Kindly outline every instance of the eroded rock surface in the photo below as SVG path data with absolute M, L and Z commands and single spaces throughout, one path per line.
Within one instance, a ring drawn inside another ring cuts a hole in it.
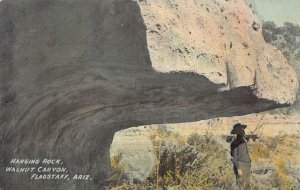
M 293 67 L 296 71 L 298 75 L 298 80 L 300 80 L 300 29 L 300 25 L 295 24 L 291 23 L 285 23 L 284 26 L 280 26 L 280 27 L 275 25 L 274 22 L 269 21 L 264 23 L 262 29 L 263 36 L 266 42 L 278 48 L 284 55 L 287 59 L 290 65 L 294 66 Z M 299 113 L 300 107 L 300 102 L 299 97 L 300 91 L 298 88 L 298 97 L 295 103 L 291 108 L 291 113 Z
M 0 155 L 0 188 L 4 190 L 50 189 L 61 190 L 86 189 L 93 190 L 104 184 L 109 170 L 109 147 L 115 132 L 126 128 L 157 123 L 173 123 L 195 121 L 217 117 L 241 115 L 285 106 L 293 101 L 296 81 L 287 82 L 294 77 L 293 72 L 277 50 L 261 41 L 259 35 L 249 36 L 249 48 L 254 45 L 250 38 L 255 36 L 256 46 L 264 49 L 260 55 L 267 55 L 270 59 L 271 68 L 249 61 L 249 72 L 240 71 L 246 82 L 239 78 L 238 69 L 245 70 L 243 61 L 235 61 L 239 58 L 237 44 L 232 44 L 232 49 L 236 51 L 234 56 L 226 56 L 223 50 L 214 54 L 212 58 L 217 59 L 216 55 L 224 56 L 228 62 L 228 67 L 232 74 L 225 73 L 226 67 L 216 66 L 221 75 L 213 80 L 210 75 L 180 72 L 158 72 L 151 43 L 148 38 L 147 19 L 140 10 L 145 8 L 130 0 L 89 0 L 85 1 L 77 0 L 72 1 L 66 0 L 53 1 L 49 0 L 39 0 L 15 1 L 5 0 L 0 2 L 0 95 L 1 99 L 0 116 Z M 70 174 L 89 173 L 94 180 L 82 182 L 71 181 L 63 182 L 29 180 L 30 175 L 9 175 L 3 171 L 12 158 L 59 158 L 63 160 Z M 197 52 L 201 47 L 210 57 L 208 45 L 203 46 L 198 41 Z M 230 91 L 218 91 L 227 84 L 227 80 L 231 81 Z M 206 1 L 210 6 L 212 12 L 218 6 L 212 1 Z M 270 93 L 271 80 L 278 90 Z M 236 24 L 229 31 L 235 33 L 240 30 Z M 231 1 L 225 8 L 236 10 Z M 169 33 L 181 41 L 186 41 L 175 34 Z M 257 92 L 248 86 L 253 84 L 257 87 Z M 275 74 L 279 79 L 265 77 Z M 191 69 L 174 69 L 174 71 L 187 71 Z M 182 53 L 175 52 L 171 55 L 176 57 Z M 253 83 L 255 70 L 257 82 Z M 208 32 L 202 34 L 212 37 Z M 199 5 L 193 8 L 201 10 Z M 166 52 L 165 57 L 172 56 Z M 209 63 L 206 67 L 213 68 Z M 223 35 L 229 35 L 228 31 Z M 173 48 L 173 42 L 169 44 Z M 230 46 L 229 40 L 226 44 Z
M 261 24 L 259 20 L 245 1 L 206 0 L 202 1 L 187 0 L 183 2 L 179 0 L 171 1 L 163 0 L 161 1 L 142 1 L 139 3 L 144 20 L 147 27 L 147 39 L 152 65 L 154 69 L 161 72 L 180 71 L 194 72 L 204 76 L 214 83 L 227 85 L 227 89 L 231 89 L 242 86 L 254 86 L 256 94 L 258 97 L 276 101 L 280 103 L 291 103 L 295 101 L 295 92 L 298 87 L 298 83 L 296 74 L 280 51 L 264 42 L 263 36 L 261 34 Z

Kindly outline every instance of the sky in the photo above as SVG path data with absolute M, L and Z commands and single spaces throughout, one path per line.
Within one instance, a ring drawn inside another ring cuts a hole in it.
M 253 3 L 259 17 L 264 21 L 274 21 L 276 25 L 281 26 L 287 21 L 293 23 L 300 24 L 300 0 L 252 0 Z

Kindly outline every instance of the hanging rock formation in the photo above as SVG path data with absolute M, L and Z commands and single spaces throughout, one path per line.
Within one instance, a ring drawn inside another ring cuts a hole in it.
M 203 1 L 203 7 L 191 0 L 176 4 L 165 1 L 150 1 L 114 0 L 25 0 L 5 0 L 0 2 L 0 138 L 0 189 L 5 190 L 37 190 L 44 189 L 67 190 L 83 189 L 94 190 L 105 184 L 105 179 L 109 171 L 109 147 L 115 132 L 130 127 L 158 123 L 172 123 L 196 121 L 217 117 L 243 115 L 289 105 L 295 100 L 298 83 L 296 75 L 278 50 L 264 42 L 256 19 L 243 2 L 231 1 Z M 67 168 L 70 176 L 77 174 L 90 174 L 93 180 L 82 181 L 68 180 L 30 180 L 31 174 L 18 174 L 4 172 L 12 158 L 25 158 L 32 159 L 55 158 L 63 160 L 63 166 Z
M 152 65 L 155 70 L 162 72 L 170 72 L 174 71 L 193 72 L 204 76 L 214 83 L 219 84 L 226 84 L 227 89 L 231 89 L 243 86 L 254 86 L 256 89 L 255 93 L 258 97 L 276 101 L 280 103 L 291 103 L 295 101 L 296 96 L 295 91 L 298 87 L 295 71 L 290 67 L 282 53 L 276 48 L 264 42 L 264 38 L 261 34 L 261 23 L 251 9 L 251 6 L 244 1 L 207 0 L 201 1 L 188 0 L 183 3 L 179 0 L 172 1 L 164 0 L 158 1 L 140 1 L 141 11 L 147 27 L 147 39 Z

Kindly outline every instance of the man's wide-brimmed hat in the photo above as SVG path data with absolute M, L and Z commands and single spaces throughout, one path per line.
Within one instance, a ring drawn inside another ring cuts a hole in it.
M 234 125 L 233 128 L 231 132 L 231 134 L 244 134 L 244 129 L 248 126 L 240 123 L 238 123 Z

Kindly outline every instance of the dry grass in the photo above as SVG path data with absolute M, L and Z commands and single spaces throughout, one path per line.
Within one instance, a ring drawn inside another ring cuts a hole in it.
M 156 163 L 147 181 L 139 182 L 130 181 L 122 172 L 124 169 L 120 162 L 122 155 L 120 154 L 112 158 L 112 166 L 116 172 L 110 185 L 111 189 L 117 190 L 122 189 L 127 190 L 158 189 L 185 190 L 201 189 L 205 190 L 216 189 L 235 189 L 235 177 L 232 168 L 232 164 L 230 160 L 229 153 L 216 141 L 214 136 L 210 134 L 202 135 L 194 133 L 187 139 L 182 138 L 179 134 L 172 133 L 165 126 L 161 126 L 150 135 L 156 155 Z M 295 176 L 290 169 L 290 163 L 286 160 L 293 159 L 295 150 L 299 150 L 299 136 L 278 136 L 274 138 L 262 138 L 255 142 L 249 142 L 249 148 L 252 160 L 252 164 L 259 172 L 255 171 L 252 175 L 252 189 L 257 190 L 274 189 L 285 190 L 300 189 Z M 270 167 L 264 166 L 267 162 Z
M 266 137 L 257 142 L 250 143 L 250 149 L 251 157 L 253 161 L 253 165 L 260 166 L 260 168 L 264 168 L 265 162 L 270 163 L 271 167 L 267 169 L 269 170 L 265 175 L 269 174 L 268 181 L 259 180 L 259 176 L 254 178 L 253 187 L 255 189 L 267 189 L 276 188 L 282 190 L 295 190 L 300 188 L 300 185 L 296 177 L 291 170 L 292 167 L 289 161 L 296 159 L 296 151 L 299 151 L 300 145 L 300 137 L 295 135 L 285 136 L 281 136 L 279 135 L 274 138 Z

